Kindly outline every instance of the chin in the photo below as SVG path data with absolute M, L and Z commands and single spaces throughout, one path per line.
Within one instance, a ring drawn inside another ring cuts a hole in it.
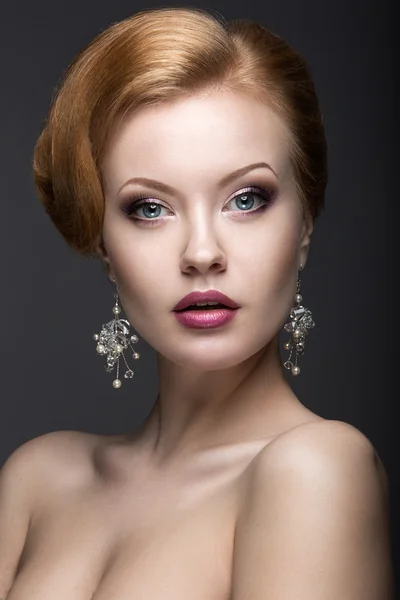
M 198 371 L 215 371 L 233 368 L 239 364 L 244 362 L 260 350 L 262 348 L 244 348 L 243 344 L 238 348 L 232 348 L 232 343 L 229 348 L 224 349 L 207 347 L 200 349 L 187 349 L 181 352 L 160 352 L 161 356 L 173 363 L 183 368 Z

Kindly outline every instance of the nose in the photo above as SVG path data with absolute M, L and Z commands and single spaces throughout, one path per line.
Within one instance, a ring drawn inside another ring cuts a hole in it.
M 199 273 L 203 275 L 210 271 L 216 273 L 226 270 L 227 262 L 226 254 L 221 247 L 216 235 L 212 220 L 204 215 L 197 214 L 191 225 L 188 224 L 188 232 L 184 244 L 184 249 L 181 257 L 180 268 L 183 273 L 192 275 Z

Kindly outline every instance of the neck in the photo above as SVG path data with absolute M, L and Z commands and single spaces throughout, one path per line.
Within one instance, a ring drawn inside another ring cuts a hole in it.
M 285 380 L 283 367 L 279 351 L 278 335 L 266 347 L 240 364 L 227 369 L 202 372 L 188 369 L 168 361 L 165 357 L 158 355 L 159 391 L 156 402 L 142 429 L 141 435 L 150 449 L 155 462 L 162 463 L 174 457 L 196 453 L 214 447 L 241 443 L 264 438 L 277 433 L 284 424 L 289 406 L 300 403 Z

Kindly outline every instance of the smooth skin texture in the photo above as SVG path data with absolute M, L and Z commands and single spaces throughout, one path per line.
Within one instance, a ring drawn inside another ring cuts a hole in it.
M 293 304 L 299 265 L 306 264 L 313 223 L 302 214 L 288 153 L 288 136 L 284 124 L 259 101 L 222 90 L 214 91 L 143 109 L 127 117 L 113 135 L 102 166 L 106 203 L 103 260 L 118 289 L 126 315 L 140 335 L 156 349 L 159 369 L 159 395 L 149 416 L 138 430 L 122 436 L 102 436 L 77 432 L 56 432 L 34 439 L 13 452 L 0 474 L 0 599 L 17 600 L 285 600 L 393 600 L 389 534 L 388 484 L 385 470 L 370 441 L 359 430 L 345 423 L 326 420 L 304 407 L 285 381 L 277 338 Z M 179 324 L 172 312 L 175 303 L 190 291 L 216 289 L 228 295 L 241 306 L 232 322 L 215 330 L 190 330 Z M 129 208 L 133 194 L 147 198 L 147 207 Z

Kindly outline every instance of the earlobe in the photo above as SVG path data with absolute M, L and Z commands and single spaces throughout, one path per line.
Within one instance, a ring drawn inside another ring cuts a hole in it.
M 304 267 L 306 263 L 313 230 L 314 229 L 312 216 L 308 214 L 303 219 L 302 233 L 301 235 L 300 258 L 300 262 Z
M 314 227 L 312 216 L 308 214 L 304 216 L 302 230 L 302 239 L 301 243 L 302 247 L 310 245 L 311 237 Z
M 108 278 L 111 283 L 115 283 L 115 278 L 112 272 L 112 269 L 110 263 L 109 257 L 106 249 L 102 238 L 97 246 L 96 253 L 102 264 L 106 272 Z
M 111 283 L 115 283 L 115 278 L 112 272 L 112 270 L 109 262 L 108 259 L 101 258 L 101 261 L 107 277 Z

